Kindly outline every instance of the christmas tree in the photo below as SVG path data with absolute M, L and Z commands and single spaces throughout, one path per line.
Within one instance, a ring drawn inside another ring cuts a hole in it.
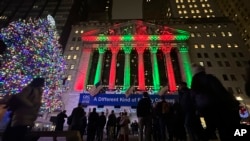
M 41 112 L 51 112 L 57 110 L 61 110 L 63 105 L 62 99 L 63 87 L 63 80 L 65 77 L 64 71 L 66 63 L 62 54 L 61 46 L 58 41 L 59 37 L 57 33 L 55 23 L 52 17 L 50 15 L 45 19 L 36 19 L 22 20 L 11 22 L 6 28 L 2 28 L 0 32 L 0 39 L 6 44 L 7 48 L 3 55 L 3 61 L 2 66 L 0 69 L 0 83 L 2 83 L 2 90 L 3 95 L 17 94 L 24 87 L 31 82 L 32 79 L 36 77 L 44 77 L 46 80 L 44 90 L 43 99 L 41 108 Z

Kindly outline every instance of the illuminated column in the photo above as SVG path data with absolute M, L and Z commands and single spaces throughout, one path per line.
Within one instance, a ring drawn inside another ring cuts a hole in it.
M 94 84 L 95 84 L 101 81 L 102 68 L 103 64 L 103 60 L 104 54 L 106 50 L 106 47 L 102 45 L 101 45 L 98 47 L 99 55 L 97 66 L 95 75 Z
M 138 53 L 138 73 L 139 85 L 138 89 L 141 90 L 145 90 L 145 79 L 144 64 L 144 60 L 143 55 L 145 48 L 146 47 L 136 47 L 136 49 Z
M 179 47 L 178 46 L 179 52 L 179 54 L 178 55 L 180 64 L 178 65 L 180 65 L 182 77 L 183 81 L 187 81 L 186 82 L 189 88 L 191 86 L 192 76 L 191 65 L 189 56 L 188 51 L 188 47 L 183 45 Z
M 87 74 L 88 72 L 90 59 L 92 52 L 92 47 L 83 47 L 82 54 L 81 56 L 79 65 L 78 70 L 76 75 L 76 79 L 74 87 L 75 92 L 76 91 L 81 91 L 86 90 L 86 82 L 88 78 L 88 74 Z
M 173 67 L 171 59 L 170 52 L 172 47 L 169 47 L 163 46 L 161 49 L 163 52 L 165 56 L 165 61 L 166 65 L 167 75 L 166 73 L 168 80 L 169 84 L 169 88 L 170 92 L 176 91 L 176 84 L 175 77 L 173 69 Z
M 132 50 L 132 48 L 129 44 L 128 47 L 126 44 L 123 48 L 125 55 L 125 59 L 124 74 L 124 83 L 123 90 L 127 90 L 130 86 L 130 54 Z
M 109 89 L 115 89 L 115 85 L 116 73 L 116 69 L 117 55 L 120 49 L 118 46 L 116 47 L 110 47 L 112 53 L 112 57 L 110 70 L 109 81 Z
M 157 57 L 156 55 L 158 47 L 156 46 L 150 46 L 151 58 L 152 65 L 153 77 L 154 90 L 158 92 L 160 88 L 160 84 L 159 73 L 158 66 Z

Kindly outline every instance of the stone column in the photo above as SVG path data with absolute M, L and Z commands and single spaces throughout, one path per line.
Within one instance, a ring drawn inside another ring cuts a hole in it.
M 151 45 L 149 49 L 150 49 L 151 55 L 151 61 L 152 65 L 153 77 L 154 91 L 158 92 L 160 88 L 160 83 L 159 74 L 158 65 L 156 53 L 157 53 L 158 47 L 153 45 L 153 46 Z
M 89 64 L 93 49 L 91 48 L 93 47 L 83 47 L 81 56 L 79 66 L 77 71 L 76 78 L 74 86 L 74 90 L 76 91 L 80 91 L 81 92 L 85 90 L 86 90 L 86 81 L 88 80 L 88 76 Z
M 95 84 L 101 81 L 102 70 L 103 64 L 103 60 L 104 54 L 106 50 L 106 46 L 104 46 L 100 45 L 98 48 L 99 54 L 97 66 L 95 75 L 94 84 Z
M 182 80 L 186 82 L 189 88 L 191 86 L 192 76 L 191 64 L 188 52 L 188 47 L 184 45 L 180 45 L 182 46 L 178 46 L 178 50 L 179 52 L 178 56 L 180 64 L 179 63 L 181 70 L 182 76 Z
M 146 47 L 136 47 L 136 48 L 138 55 L 138 80 L 139 78 L 138 85 L 139 85 L 138 88 L 140 90 L 145 90 L 145 79 L 144 64 L 144 60 L 143 55 L 145 48 Z
M 123 48 L 125 55 L 125 59 L 124 74 L 124 83 L 123 90 L 127 90 L 130 86 L 130 54 L 132 50 L 132 49 L 131 45 L 125 45 Z
M 172 63 L 171 59 L 170 52 L 172 48 L 173 47 L 163 46 L 161 49 L 163 52 L 165 56 L 165 61 L 166 65 L 165 63 L 166 70 L 166 72 L 167 70 L 166 75 L 168 79 L 169 84 L 169 88 L 170 92 L 176 91 L 176 85 L 175 76 Z
M 115 48 L 115 45 L 114 47 L 110 47 L 112 54 L 111 64 L 110 68 L 109 81 L 109 89 L 115 89 L 115 85 L 116 73 L 116 69 L 117 55 L 120 49 L 117 45 Z

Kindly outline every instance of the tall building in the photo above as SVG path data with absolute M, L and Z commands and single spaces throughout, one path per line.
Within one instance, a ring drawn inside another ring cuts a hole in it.
M 167 1 L 159 0 L 143 0 L 143 20 L 130 20 L 96 21 L 83 22 L 72 26 L 71 33 L 67 43 L 64 55 L 68 63 L 68 68 L 66 72 L 68 76 L 68 91 L 66 107 L 75 106 L 77 101 L 79 101 L 79 93 L 88 92 L 94 84 L 101 81 L 105 89 L 109 92 L 115 90 L 113 93 L 123 93 L 131 86 L 135 86 L 137 91 L 144 90 L 157 92 L 166 85 L 170 88 L 168 92 L 173 94 L 176 90 L 180 81 L 185 81 L 190 84 L 192 74 L 190 66 L 193 63 L 198 63 L 205 66 L 207 72 L 212 74 L 219 78 L 223 85 L 240 100 L 249 106 L 250 102 L 245 93 L 244 87 L 246 75 L 246 69 L 249 65 L 249 52 L 234 22 L 227 18 L 219 8 L 215 0 L 171 0 Z M 126 106 L 118 110 L 129 109 L 133 110 Z M 80 100 L 84 99 L 91 100 L 89 97 L 80 98 Z M 155 9 L 157 4 L 162 8 Z M 155 16 L 149 15 L 152 11 Z M 119 101 L 121 106 L 124 101 Z
M 245 42 L 245 44 L 250 50 L 250 19 L 250 6 L 248 1 L 246 0 L 231 1 L 223 0 L 217 0 L 218 5 L 225 15 L 226 16 L 233 20 L 236 26 L 238 31 L 240 32 L 240 36 L 242 37 Z

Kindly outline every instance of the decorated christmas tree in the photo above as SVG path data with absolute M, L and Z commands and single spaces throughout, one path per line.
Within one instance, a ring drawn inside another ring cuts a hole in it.
M 7 48 L 3 55 L 3 61 L 2 65 L 0 69 L 0 83 L 2 83 L 2 94 L 4 95 L 17 94 L 24 87 L 31 82 L 32 79 L 36 77 L 44 77 L 46 81 L 44 89 L 43 104 L 41 108 L 41 112 L 51 112 L 62 109 L 63 104 L 62 99 L 63 89 L 63 80 L 65 77 L 64 71 L 66 64 L 62 52 L 61 46 L 58 41 L 59 37 L 57 33 L 55 23 L 52 17 L 50 15 L 45 19 L 36 19 L 22 20 L 11 22 L 6 28 L 2 28 L 0 32 L 0 39 L 6 44 Z

